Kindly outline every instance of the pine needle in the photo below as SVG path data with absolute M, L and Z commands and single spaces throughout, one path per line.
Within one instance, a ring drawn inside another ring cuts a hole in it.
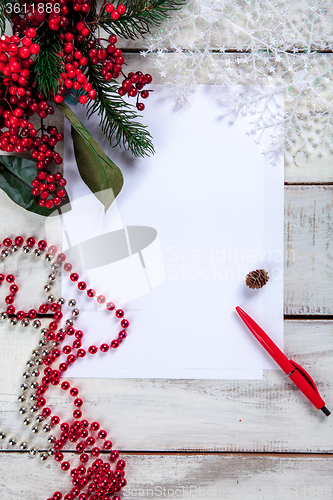
M 37 85 L 39 90 L 47 96 L 58 93 L 59 85 L 58 81 L 63 70 L 63 62 L 60 54 L 62 49 L 62 43 L 57 33 L 50 34 L 50 30 L 48 30 L 44 36 L 40 36 L 36 42 L 40 45 L 40 50 L 34 66 Z
M 8 17 L 7 15 L 6 4 L 8 4 L 8 1 L 6 0 L 0 0 L 0 35 L 1 37 L 4 33 L 6 28 L 6 18 Z
M 109 34 L 114 34 L 121 37 L 133 39 L 143 35 L 149 32 L 152 26 L 159 26 L 165 18 L 170 16 L 170 11 L 178 10 L 185 5 L 186 0 L 128 0 L 126 3 L 126 13 L 120 19 L 116 21 L 112 19 L 110 14 L 107 13 L 104 7 L 98 20 L 99 25 Z

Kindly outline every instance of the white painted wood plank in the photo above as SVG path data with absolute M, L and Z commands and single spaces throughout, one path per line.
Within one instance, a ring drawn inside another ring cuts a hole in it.
M 314 151 L 310 154 L 300 145 L 295 144 L 290 151 L 292 158 L 285 159 L 285 182 L 294 184 L 333 183 L 333 170 L 332 166 L 333 162 L 333 151 L 329 148 L 325 149 L 321 155 L 320 146 L 314 147 Z
M 333 277 L 332 254 L 333 186 L 288 186 L 285 191 L 285 314 L 333 314 Z
M 127 485 L 122 491 L 122 498 L 178 498 L 203 500 L 204 499 L 219 500 L 223 499 L 236 500 L 243 498 L 247 500 L 291 500 L 308 498 L 312 500 L 322 500 L 333 496 L 332 456 L 300 456 L 217 454 L 209 455 L 130 455 L 123 456 L 127 463 L 126 470 Z M 25 453 L 0 453 L 1 480 L 0 485 L 0 497 L 6 500 L 38 500 L 50 497 L 56 491 L 67 492 L 71 487 L 68 473 L 63 473 L 54 461 L 41 462 L 34 458 L 27 457 Z M 65 458 L 73 459 L 72 455 Z
M 201 48 L 204 41 L 208 41 L 209 48 L 216 49 L 223 47 L 236 49 L 242 49 L 245 42 L 249 45 L 250 35 L 254 36 L 254 40 L 259 44 L 262 39 L 269 40 L 268 34 L 272 25 L 277 28 L 282 39 L 282 33 L 286 33 L 285 39 L 290 40 L 292 36 L 298 40 L 300 31 L 303 35 L 307 44 L 310 38 L 309 34 L 304 28 L 303 22 L 307 14 L 309 19 L 312 19 L 314 11 L 312 5 L 302 1 L 283 3 L 283 7 L 280 2 L 275 0 L 270 2 L 267 6 L 259 4 L 260 14 L 256 8 L 258 4 L 239 1 L 231 3 L 207 2 L 203 0 L 187 0 L 182 9 L 169 14 L 175 22 L 173 32 L 167 31 L 163 47 L 172 49 L 176 44 L 185 49 L 192 48 Z M 149 35 L 132 40 L 119 39 L 119 45 L 126 48 L 139 49 L 146 46 L 145 40 Z M 161 27 L 151 28 L 151 34 L 160 39 L 161 32 L 168 26 L 165 19 Z M 332 22 L 332 10 L 326 4 L 324 14 L 329 27 Z M 322 34 L 322 41 L 328 43 L 329 37 Z M 301 48 L 304 48 L 304 44 L 294 43 Z M 261 48 L 265 49 L 267 45 L 262 42 Z M 314 33 L 318 33 L 317 26 Z
M 268 370 L 261 381 L 236 381 L 178 380 L 79 379 L 70 381 L 79 387 L 85 404 L 84 409 L 88 419 L 97 419 L 109 433 L 115 448 L 126 450 L 171 451 L 185 450 L 189 451 L 306 452 L 333 452 L 332 418 L 315 409 L 300 392 L 280 370 Z M 285 353 L 304 367 L 314 379 L 329 409 L 333 411 L 333 378 L 332 321 L 286 321 L 285 326 Z M 21 419 L 18 415 L 17 388 L 24 368 L 22 360 L 26 360 L 34 342 L 30 333 L 18 329 L 15 333 L 1 329 L 2 348 L 1 356 L 0 385 L 1 427 L 7 429 L 20 440 L 30 440 L 29 436 L 23 436 Z M 60 418 L 69 418 L 74 408 L 68 397 L 59 388 L 50 399 L 50 407 L 56 406 Z M 8 446 L 5 440 L 0 443 L 3 449 Z

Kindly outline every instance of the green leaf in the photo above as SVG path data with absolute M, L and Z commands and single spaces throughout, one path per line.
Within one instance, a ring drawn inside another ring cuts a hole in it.
M 73 140 L 75 157 L 80 174 L 83 180 L 90 189 L 104 206 L 105 213 L 121 190 L 123 185 L 123 176 L 119 168 L 111 161 L 74 113 L 64 102 L 57 106 L 72 125 L 71 131 Z
M 50 216 L 52 210 L 39 206 L 36 197 L 32 195 L 31 190 L 32 189 L 31 182 L 36 177 L 37 171 L 36 162 L 17 156 L 4 156 L 0 155 L 0 188 L 10 197 L 13 202 L 27 210 L 39 215 L 46 216 Z M 70 203 L 67 195 L 63 202 Z

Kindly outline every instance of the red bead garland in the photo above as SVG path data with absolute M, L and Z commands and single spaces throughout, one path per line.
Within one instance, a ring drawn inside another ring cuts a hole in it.
M 64 380 L 60 383 L 61 373 L 66 371 L 69 366 L 88 353 L 95 354 L 99 351 L 105 353 L 111 348 L 115 349 L 127 336 L 126 329 L 129 325 L 129 321 L 124 318 L 124 310 L 116 309 L 114 302 L 107 302 L 104 295 L 96 295 L 95 290 L 91 289 L 86 290 L 87 284 L 83 281 L 79 281 L 78 273 L 71 273 L 69 277 L 73 283 L 77 282 L 78 289 L 86 292 L 88 297 L 96 297 L 97 303 L 106 305 L 106 311 L 115 311 L 115 316 L 119 319 L 122 329 L 119 333 L 117 338 L 108 343 L 103 343 L 98 347 L 92 344 L 86 349 L 82 349 L 82 340 L 85 334 L 80 330 L 76 330 L 68 321 L 65 329 L 59 328 L 59 322 L 63 317 L 60 304 L 51 300 L 51 304 L 39 304 L 38 311 L 32 308 L 27 312 L 20 310 L 15 314 L 14 300 L 19 288 L 15 282 L 15 276 L 11 274 L 0 274 L 0 285 L 5 282 L 9 283 L 11 295 L 6 296 L 7 314 L 23 322 L 36 321 L 36 325 L 40 326 L 40 321 L 35 319 L 38 314 L 52 313 L 53 319 L 48 326 L 46 338 L 58 344 L 44 357 L 43 362 L 45 366 L 41 383 L 36 385 L 36 392 L 37 398 L 34 404 L 41 409 L 42 418 L 50 417 L 51 427 L 59 427 L 59 436 L 53 445 L 55 461 L 60 463 L 61 469 L 65 472 L 70 470 L 73 488 L 65 494 L 57 490 L 49 500 L 89 500 L 105 500 L 111 498 L 115 500 L 121 500 L 118 496 L 111 496 L 121 490 L 126 484 L 124 469 L 126 464 L 124 460 L 118 460 L 120 453 L 116 450 L 112 450 L 112 442 L 107 437 L 107 431 L 100 428 L 98 421 L 90 422 L 83 418 L 82 408 L 85 402 L 79 395 L 79 389 L 71 386 L 69 382 Z M 53 414 L 47 404 L 46 394 L 50 387 L 59 385 L 63 391 L 67 391 L 73 399 L 73 422 L 61 422 L 59 416 Z M 61 451 L 67 441 L 75 444 L 81 465 L 76 468 L 71 468 L 70 462 L 64 460 L 64 455 Z M 54 256 L 58 265 L 68 272 L 72 272 L 72 265 L 66 261 L 66 254 L 58 253 L 56 246 L 49 246 L 48 251 L 49 255 Z M 116 468 L 112 470 L 109 462 L 98 458 L 102 451 L 108 451 L 110 463 L 117 461 Z M 35 238 L 31 237 L 26 239 L 26 244 L 30 252 L 36 244 Z M 66 361 L 61 362 L 55 370 L 52 366 L 62 353 L 67 356 Z M 43 252 L 47 247 L 47 243 L 42 240 L 37 243 L 39 251 Z M 3 243 L 6 248 L 12 248 L 12 238 L 4 238 Z M 24 242 L 23 237 L 15 237 L 15 246 L 22 246 Z M 67 336 L 70 337 L 75 334 L 75 340 L 61 347 Z M 96 458 L 91 465 L 87 467 L 90 458 Z M 93 445 L 90 455 L 85 452 Z M 96 445 L 97 440 L 101 441 L 100 446 Z

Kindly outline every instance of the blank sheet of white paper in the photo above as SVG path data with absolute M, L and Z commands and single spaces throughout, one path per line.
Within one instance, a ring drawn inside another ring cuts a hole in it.
M 86 120 L 78 105 L 74 111 L 110 157 L 122 170 L 125 180 L 123 189 L 107 213 L 77 175 L 68 125 L 66 129 L 64 175 L 68 180 L 68 190 L 73 210 L 64 216 L 65 246 L 79 268 L 80 277 L 88 280 L 90 286 L 124 308 L 129 321 L 128 336 L 118 349 L 85 358 L 69 369 L 68 376 L 142 378 L 260 379 L 264 367 L 273 367 L 257 342 L 234 311 L 238 304 L 251 315 L 282 348 L 283 344 L 283 163 L 273 167 L 247 132 L 250 117 L 241 117 L 232 125 L 221 119 L 211 86 L 197 86 L 191 107 L 179 112 L 173 111 L 173 94 L 161 86 L 156 86 L 147 103 L 143 120 L 153 135 L 156 154 L 150 158 L 136 158 L 117 147 L 112 150 L 98 125 L 98 115 Z M 119 322 L 103 307 L 97 310 L 95 303 L 68 281 L 63 280 L 63 296 L 78 298 L 81 313 L 74 326 L 85 331 L 84 347 L 117 337 Z M 251 290 L 245 286 L 245 274 L 257 268 L 267 269 L 270 275 L 269 283 L 261 290 Z

